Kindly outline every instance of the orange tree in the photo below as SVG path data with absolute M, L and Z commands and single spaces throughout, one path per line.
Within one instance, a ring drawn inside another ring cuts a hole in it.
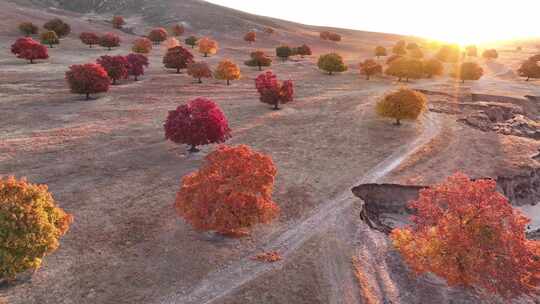
M 270 156 L 254 151 L 247 146 L 243 145 L 233 147 L 223 145 L 205 157 L 205 161 L 199 170 L 184 177 L 176 197 L 175 206 L 177 213 L 193 226 L 196 230 L 209 231 L 215 231 L 226 234 L 233 234 L 242 232 L 258 223 L 267 223 L 276 218 L 279 212 L 279 207 L 272 200 L 272 191 L 277 170 Z
M 431 272 L 445 279 L 450 286 L 478 287 L 485 295 L 495 293 L 507 299 L 536 292 L 540 278 L 540 242 L 527 240 L 525 236 L 525 228 L 529 220 L 512 208 L 507 198 L 496 191 L 496 182 L 492 180 L 470 180 L 465 174 L 457 173 L 440 184 L 420 191 L 418 199 L 409 203 L 409 207 L 416 213 L 411 219 L 413 225 L 400 229 L 394 229 L 391 235 L 394 245 L 415 273 L 419 274 Z
M 427 78 L 430 78 L 434 76 L 438 76 L 443 74 L 444 70 L 444 65 L 436 58 L 432 58 L 425 61 L 424 60 L 423 67 L 423 71 Z
M 244 63 L 248 66 L 257 66 L 259 71 L 261 71 L 263 66 L 266 67 L 271 65 L 272 63 L 272 59 L 268 56 L 266 55 L 264 51 L 258 50 L 256 51 L 251 53 L 250 56 L 252 58 Z
M 377 46 L 375 49 L 374 53 L 377 58 L 381 57 L 382 56 L 387 56 L 387 52 L 386 48 L 381 46 Z
M 474 62 L 465 62 L 460 65 L 456 66 L 455 71 L 455 76 L 464 83 L 467 80 L 479 80 L 483 75 L 483 68 L 478 64 Z
M 372 75 L 381 74 L 382 72 L 382 66 L 372 59 L 367 59 L 365 60 L 359 64 L 360 72 L 361 74 L 366 76 L 366 80 L 369 80 Z
M 530 78 L 540 78 L 540 66 L 537 61 L 533 60 L 530 60 L 530 59 L 523 62 L 518 70 L 518 74 L 523 77 L 526 77 L 526 81 L 529 81 Z
M 250 44 L 256 41 L 256 32 L 252 31 L 251 31 L 247 33 L 246 33 L 244 37 L 244 40 Z
M 417 91 L 406 88 L 402 88 L 397 91 L 388 94 L 376 104 L 376 110 L 377 114 L 383 117 L 387 117 L 396 119 L 396 125 L 400 125 L 402 119 L 408 119 L 413 120 L 417 119 L 419 115 L 425 111 L 427 106 L 427 99 L 424 94 Z
M 214 40 L 211 39 L 207 37 L 203 37 L 198 41 L 199 51 L 201 53 L 205 56 L 203 57 L 208 57 L 208 55 L 212 55 L 217 53 L 218 47 L 218 43 Z
M 214 75 L 216 79 L 225 80 L 227 81 L 227 85 L 230 85 L 230 81 L 240 79 L 241 75 L 241 73 L 239 67 L 232 61 L 228 59 L 225 59 L 219 63 L 214 74 Z
M 407 82 L 411 79 L 418 79 L 422 77 L 424 73 L 423 68 L 423 64 L 421 60 L 404 57 L 392 60 L 385 72 L 388 75 L 398 77 L 398 82 L 405 78 Z

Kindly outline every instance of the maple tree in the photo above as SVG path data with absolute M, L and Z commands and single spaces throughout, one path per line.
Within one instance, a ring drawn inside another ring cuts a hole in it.
M 198 42 L 199 52 L 203 54 L 205 58 L 209 56 L 207 55 L 212 55 L 217 53 L 218 47 L 218 43 L 214 40 L 211 39 L 207 37 L 202 37 Z
M 163 58 L 163 62 L 166 68 L 176 69 L 176 72 L 179 74 L 181 69 L 187 68 L 188 64 L 194 62 L 193 56 L 189 50 L 181 46 L 179 46 L 168 49 L 167 52 Z
M 256 51 L 251 53 L 250 56 L 252 58 L 244 63 L 248 66 L 257 66 L 259 71 L 261 71 L 263 66 L 270 66 L 272 63 L 272 59 L 263 52 L 265 51 L 258 50 Z
M 191 145 L 190 152 L 198 152 L 197 146 L 215 143 L 222 143 L 231 137 L 227 119 L 219 107 L 212 100 L 204 98 L 197 98 L 177 107 L 175 110 L 169 111 L 168 116 L 164 125 L 165 134 L 165 138 L 176 143 Z
M 133 42 L 132 51 L 136 53 L 147 54 L 152 50 L 152 45 L 153 45 L 152 41 L 145 37 L 141 37 L 143 38 L 138 38 Z
M 529 81 L 531 77 L 532 78 L 540 78 L 540 66 L 537 61 L 529 59 L 523 62 L 518 70 L 518 74 L 523 77 L 526 77 L 526 81 Z
M 342 56 L 336 53 L 328 53 L 330 54 L 321 55 L 318 60 L 317 64 L 319 68 L 320 69 L 327 72 L 330 76 L 331 75 L 335 72 L 343 72 L 347 70 L 348 70 L 348 68 L 345 64 L 343 60 Z
M 139 76 L 144 75 L 144 69 L 149 66 L 149 62 L 147 57 L 143 55 L 139 54 L 132 53 L 128 55 L 127 54 L 126 59 L 128 63 L 128 75 L 134 76 L 134 80 L 137 81 Z
M 251 44 L 252 43 L 256 41 L 256 32 L 252 31 L 249 32 L 244 35 L 244 40 L 249 43 Z
M 486 296 L 495 293 L 506 299 L 514 298 L 526 294 L 538 294 L 538 285 L 540 281 L 540 241 L 526 240 L 525 231 L 528 220 L 518 211 L 514 209 L 505 196 L 497 192 L 496 181 L 489 179 L 471 180 L 463 173 L 456 173 L 440 184 L 421 190 L 417 199 L 409 203 L 409 208 L 414 211 L 410 226 L 393 230 L 391 237 L 395 246 L 409 266 L 417 275 L 430 272 L 445 279 L 450 286 L 458 286 L 481 289 Z
M 388 75 L 398 77 L 398 82 L 405 78 L 407 82 L 411 79 L 419 79 L 424 75 L 423 64 L 421 60 L 403 57 L 392 61 L 389 65 L 385 72 Z
M 116 81 L 120 79 L 126 79 L 128 76 L 128 72 L 129 64 L 125 56 L 111 56 L 105 55 L 97 59 L 97 63 L 103 67 L 106 70 L 109 77 L 112 81 L 113 86 L 116 82 Z
M 423 71 L 425 75 L 429 78 L 436 76 L 442 75 L 444 71 L 444 65 L 439 60 L 435 58 L 432 58 L 425 61 L 424 60 L 423 67 Z
M 191 36 L 185 39 L 185 41 L 186 45 L 190 45 L 192 48 L 192 49 L 197 45 L 198 39 L 196 36 Z
M 87 45 L 91 48 L 95 45 L 99 44 L 99 37 L 96 33 L 90 32 L 82 32 L 79 37 L 82 43 Z
M 35 25 L 31 22 L 21 22 L 18 27 L 19 31 L 23 33 L 26 37 L 37 34 L 39 30 L 38 26 Z
M 369 80 L 371 76 L 382 73 L 382 66 L 374 60 L 372 59 L 367 59 L 365 60 L 359 64 L 360 72 L 361 74 L 366 76 L 366 80 Z
M 187 65 L 187 74 L 198 80 L 198 83 L 202 83 L 202 78 L 212 78 L 212 72 L 209 66 L 206 62 L 194 62 Z
M 272 71 L 267 71 L 256 78 L 255 82 L 256 88 L 260 95 L 260 101 L 274 106 L 274 110 L 278 110 L 280 103 L 287 103 L 293 101 L 293 97 L 294 93 L 293 84 L 292 80 L 288 80 L 281 82 L 278 80 L 276 75 Z
M 17 274 L 30 270 L 35 270 L 39 268 L 45 256 L 57 250 L 59 246 L 59 240 L 67 231 L 74 218 L 62 209 L 58 207 L 52 195 L 46 185 L 31 184 L 24 179 L 18 179 L 12 177 L 0 178 L 0 234 L 0 280 L 12 281 L 16 279 Z
M 377 46 L 374 51 L 374 55 L 378 58 L 382 56 L 387 56 L 387 52 L 386 48 L 381 46 Z
M 400 88 L 399 90 L 389 93 L 376 103 L 376 111 L 379 116 L 396 119 L 395 125 L 400 125 L 403 119 L 415 120 L 427 109 L 427 99 L 424 94 L 417 91 L 406 88 Z
M 85 94 L 87 100 L 90 99 L 90 94 L 106 92 L 109 90 L 109 86 L 111 81 L 105 69 L 100 64 L 85 64 L 81 65 L 74 65 L 70 66 L 68 71 L 66 72 L 65 77 L 72 93 L 79 94 Z
M 40 37 L 41 43 L 48 45 L 49 45 L 50 49 L 54 47 L 54 45 L 59 44 L 59 40 L 57 34 L 53 31 L 46 31 L 42 33 L 41 33 Z
M 147 36 L 147 38 L 151 40 L 154 44 L 159 44 L 167 39 L 168 35 L 166 29 L 162 28 L 155 28 L 151 30 Z
M 121 29 L 126 23 L 123 17 L 121 16 L 113 16 L 111 22 L 114 28 L 119 29 Z
M 55 18 L 45 23 L 43 27 L 48 30 L 50 31 L 54 31 L 60 39 L 61 38 L 66 36 L 71 32 L 71 28 L 70 25 L 66 23 L 62 20 L 58 18 Z
M 184 177 L 180 188 L 176 196 L 175 207 L 178 215 L 182 217 L 197 230 L 208 231 L 215 231 L 227 235 L 234 235 L 245 231 L 255 225 L 261 223 L 268 223 L 279 215 L 279 207 L 272 199 L 272 191 L 277 170 L 270 156 L 255 151 L 245 145 L 231 146 L 222 145 L 206 156 L 203 165 L 199 170 Z
M 498 58 L 498 54 L 497 50 L 493 49 L 489 49 L 487 50 L 486 50 L 482 53 L 482 57 L 489 60 L 496 59 Z
M 184 35 L 185 30 L 184 26 L 180 24 L 176 24 L 171 27 L 172 34 L 177 37 L 182 35 L 183 33 Z
M 275 51 L 276 51 L 276 56 L 280 58 L 285 61 L 286 60 L 291 56 L 293 55 L 293 51 L 289 46 L 285 45 L 280 45 L 282 46 L 278 46 Z
M 21 38 L 17 39 L 15 43 L 11 47 L 11 52 L 19 58 L 29 60 L 30 63 L 34 63 L 34 60 L 41 59 L 45 59 L 49 58 L 48 53 L 47 47 L 43 45 L 29 37 L 24 37 L 26 38 Z
M 99 39 L 99 44 L 100 46 L 108 48 L 108 50 L 110 50 L 114 47 L 118 47 L 119 46 L 121 41 L 119 36 L 113 33 L 104 33 Z
M 239 67 L 232 61 L 228 59 L 225 59 L 219 63 L 214 74 L 216 79 L 226 80 L 227 81 L 227 85 L 230 85 L 230 81 L 240 79 L 241 75 L 241 73 Z
M 474 62 L 465 62 L 460 65 L 457 65 L 455 69 L 455 73 L 456 78 L 460 79 L 463 83 L 467 80 L 476 80 L 480 79 L 483 75 L 483 68 L 478 64 Z

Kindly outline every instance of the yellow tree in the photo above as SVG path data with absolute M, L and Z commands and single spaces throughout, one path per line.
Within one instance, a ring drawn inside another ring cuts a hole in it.
M 396 119 L 395 125 L 400 125 L 403 119 L 415 120 L 426 110 L 427 104 L 427 99 L 425 95 L 417 91 L 406 88 L 400 88 L 398 91 L 392 92 L 383 97 L 376 105 L 376 113 L 382 117 L 386 117 Z
M 239 68 L 237 64 L 236 64 L 232 61 L 228 59 L 225 59 L 219 63 L 214 74 L 214 75 L 216 79 L 225 80 L 227 81 L 227 85 L 230 85 L 230 81 L 240 79 L 241 75 L 240 69 Z

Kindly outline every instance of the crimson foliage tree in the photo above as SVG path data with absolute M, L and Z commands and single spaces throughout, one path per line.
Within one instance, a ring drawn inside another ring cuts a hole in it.
M 212 100 L 204 98 L 197 98 L 177 107 L 177 109 L 169 112 L 164 126 L 165 134 L 165 138 L 176 143 L 191 145 L 190 152 L 198 152 L 197 146 L 213 143 L 222 143 L 231 137 L 230 131 L 226 117 L 219 107 Z
M 19 58 L 25 59 L 30 61 L 30 63 L 34 63 L 34 60 L 41 59 L 45 59 L 49 58 L 48 53 L 47 47 L 36 41 L 31 38 L 26 37 L 17 39 L 15 43 L 11 47 L 11 52 Z
M 85 64 L 83 65 L 72 65 L 66 73 L 65 78 L 68 83 L 72 93 L 81 94 L 85 94 L 87 101 L 90 97 L 90 94 L 99 93 L 108 91 L 110 83 L 110 79 L 105 69 L 100 64 Z
M 148 59 L 146 56 L 139 54 L 132 53 L 126 56 L 126 57 L 128 64 L 128 75 L 134 76 L 134 80 L 137 81 L 139 76 L 144 75 L 144 67 L 148 67 L 149 63 Z
M 109 51 L 110 50 L 114 47 L 118 47 L 120 44 L 120 38 L 118 35 L 111 33 L 107 33 L 100 37 L 99 41 L 99 45 L 103 47 L 107 47 Z
M 188 64 L 194 62 L 193 56 L 191 52 L 182 46 L 179 46 L 168 49 L 163 59 L 163 62 L 166 68 L 176 69 L 177 73 L 180 73 L 180 70 L 186 68 Z
M 116 81 L 120 79 L 124 79 L 128 77 L 128 73 L 129 63 L 125 56 L 110 56 L 106 55 L 100 57 L 96 62 L 103 67 L 107 72 L 108 76 L 112 79 L 112 85 L 116 84 Z
M 287 103 L 293 101 L 293 97 L 294 93 L 293 84 L 292 80 L 288 80 L 283 82 L 278 81 L 277 76 L 273 73 L 271 71 L 267 71 L 256 78 L 255 82 L 256 88 L 260 95 L 260 101 L 274 106 L 274 110 L 279 110 L 279 103 Z
M 87 45 L 91 48 L 95 45 L 99 44 L 100 40 L 98 35 L 96 33 L 90 32 L 82 32 L 79 37 L 82 42 L 82 43 Z
M 121 29 L 126 22 L 122 16 L 113 16 L 112 20 L 112 24 L 114 28 L 119 29 Z
M 162 28 L 154 28 L 156 29 L 152 29 L 148 35 L 148 39 L 150 39 L 155 44 L 159 44 L 167 39 L 168 35 L 166 29 Z

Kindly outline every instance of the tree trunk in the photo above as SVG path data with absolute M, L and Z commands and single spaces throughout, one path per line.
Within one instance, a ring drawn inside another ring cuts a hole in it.
M 401 82 L 402 78 L 400 76 L 398 79 L 398 82 Z
M 530 77 L 527 77 L 526 81 L 529 81 Z
M 208 57 L 208 54 L 206 53 L 204 53 L 204 57 Z
M 332 75 L 334 73 L 331 71 L 329 71 L 328 75 Z
M 134 80 L 137 81 L 138 81 L 138 76 L 135 75 L 135 76 Z
M 177 69 L 176 73 L 179 74 L 180 72 L 180 68 L 177 68 Z
M 86 93 L 86 100 L 89 100 L 90 98 L 90 93 Z
M 33 64 L 34 63 L 32 58 L 31 60 L 30 58 L 30 64 Z
M 276 101 L 275 105 L 274 103 L 274 107 L 273 110 L 279 110 L 279 101 Z
M 366 75 L 366 80 L 370 80 L 370 76 L 368 75 Z
M 111 50 L 113 49 L 110 47 L 108 47 L 109 52 Z
M 113 78 L 112 80 L 112 84 L 115 85 L 116 83 L 116 78 Z
M 229 87 L 230 83 L 230 80 L 228 78 L 227 80 L 227 84 Z
M 201 84 L 202 82 L 201 78 L 199 76 L 198 81 L 198 83 Z
M 400 119 L 396 119 L 395 125 L 399 126 L 400 125 L 401 125 Z
M 258 65 L 258 70 L 261 71 L 262 71 L 261 65 Z
M 465 82 L 464 78 L 462 81 L 463 85 Z
M 191 145 L 190 149 L 189 150 L 190 153 L 196 153 L 200 151 L 200 150 L 196 148 L 196 145 Z

